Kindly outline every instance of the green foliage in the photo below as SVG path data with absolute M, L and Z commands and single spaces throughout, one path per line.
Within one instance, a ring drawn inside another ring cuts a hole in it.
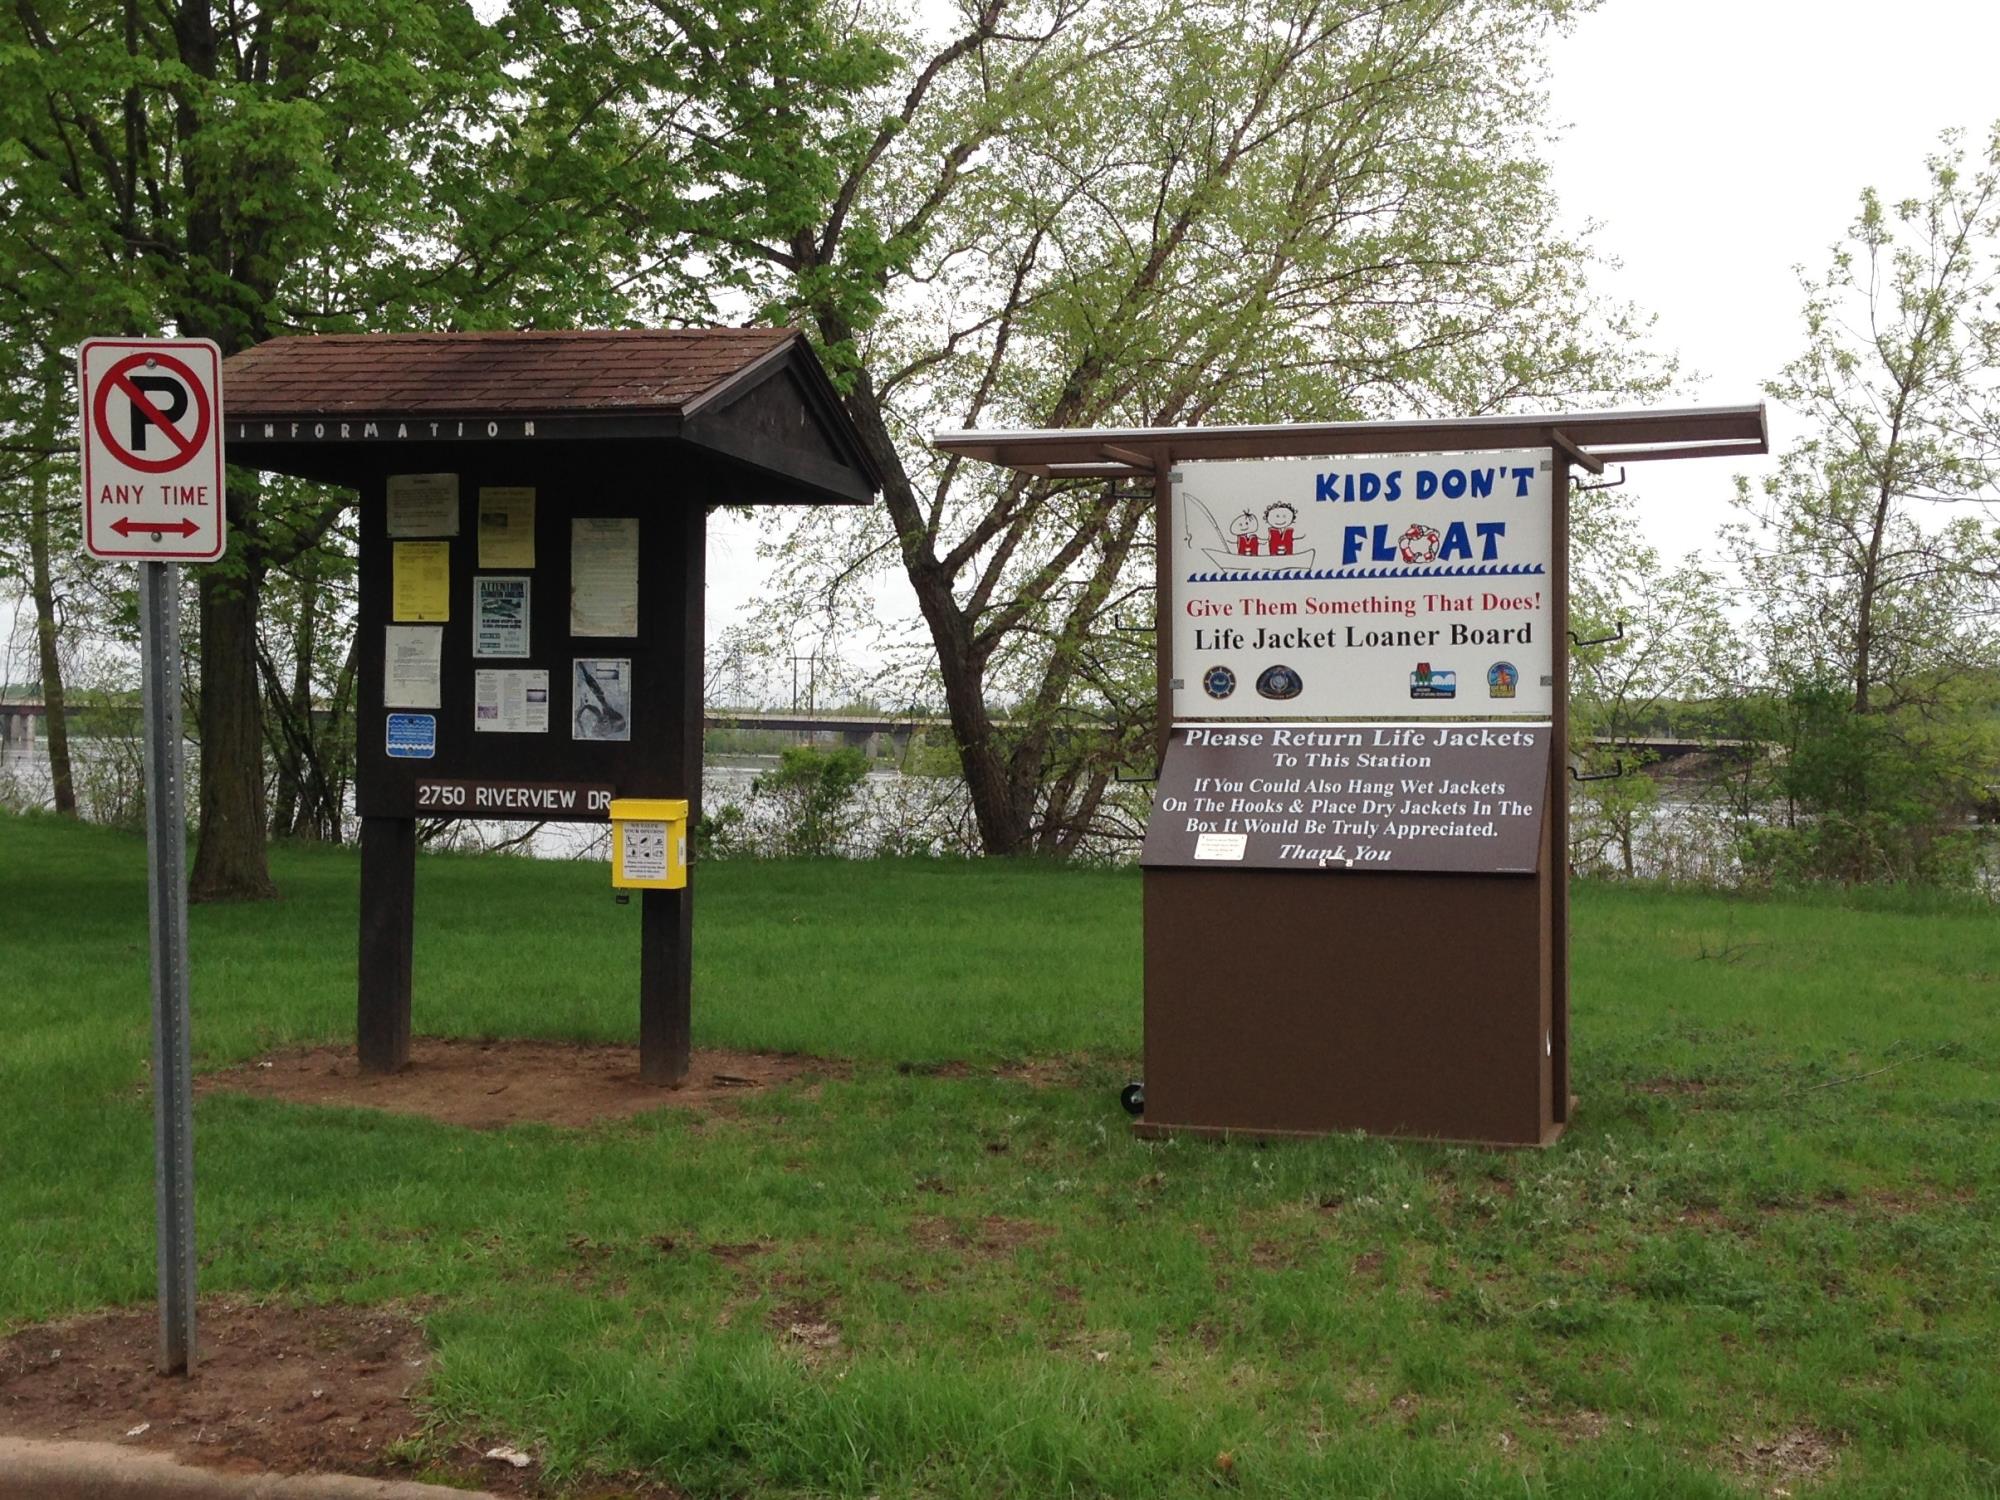
M 785 858 L 824 858 L 847 851 L 847 846 L 863 815 L 857 805 L 857 792 L 868 774 L 869 764 L 864 752 L 846 745 L 826 752 L 812 747 L 794 746 L 781 752 L 778 767 L 753 781 L 752 798 L 774 810 L 773 852 Z
M 889 472 L 882 511 L 806 515 L 780 544 L 787 584 L 762 635 L 785 641 L 796 621 L 830 615 L 839 630 L 875 631 L 878 591 L 897 574 L 915 594 L 927 636 L 881 641 L 899 663 L 898 698 L 944 697 L 951 705 L 981 838 L 988 852 L 1067 854 L 1124 826 L 1115 777 L 1150 763 L 1154 660 L 1145 627 L 1152 586 L 1152 501 L 1146 481 L 1081 485 L 940 459 L 923 439 L 938 427 L 1069 427 L 1303 420 L 1549 405 L 1653 389 L 1660 373 L 1624 313 L 1589 296 L 1589 252 L 1552 230 L 1541 145 L 1544 46 L 1571 7 L 1528 0 L 1396 0 L 1386 5 L 1275 0 L 1113 0 L 1086 7 L 1032 0 L 1018 7 L 963 8 L 940 36 L 905 21 L 891 37 L 904 68 L 875 98 L 882 118 L 803 237 L 763 241 L 774 305 L 811 323 L 835 364 L 855 363 L 849 406 Z
M 1833 881 L 1977 888 L 1994 841 L 1966 822 L 1977 792 L 1967 779 L 1967 747 L 1958 735 L 1930 733 L 1928 724 L 1911 716 L 1854 713 L 1848 686 L 1802 684 L 1759 716 L 1773 744 L 1783 747 L 1767 774 L 1785 815 L 1770 826 L 1751 824 L 1744 831 L 1744 865 L 1751 877 L 1777 883 Z
M 736 858 L 751 852 L 746 824 L 747 814 L 743 806 L 734 802 L 726 802 L 712 809 L 705 809 L 696 823 L 692 833 L 692 851 L 695 861 Z
M 1759 491 L 1739 480 L 1741 520 L 1730 537 L 1759 625 L 1768 730 L 1786 749 L 1770 780 L 1788 810 L 1785 826 L 1752 835 L 1752 864 L 1775 875 L 1848 881 L 1965 879 L 1970 862 L 1963 820 L 2000 773 L 1992 664 L 2000 658 L 2000 533 L 1979 510 L 2000 496 L 1994 467 L 2000 415 L 2000 130 L 1970 166 L 1956 136 L 1929 163 L 1924 194 L 1889 204 L 1870 189 L 1823 279 L 1805 281 L 1806 348 L 1768 388 L 1809 424 Z
M 1663 730 L 1674 731 L 1668 704 L 1731 696 L 1747 669 L 1745 649 L 1726 613 L 1721 579 L 1694 556 L 1669 567 L 1640 536 L 1634 496 L 1619 491 L 1589 493 L 1572 499 L 1570 627 L 1580 639 L 1600 642 L 1570 654 L 1569 754 L 1592 778 L 1572 786 L 1571 862 L 1580 872 L 1637 875 L 1642 830 L 1647 830 L 1651 871 L 1670 877 L 1684 875 L 1669 839 L 1658 835 L 1661 783 L 1645 772 L 1651 756 L 1626 742 Z M 1694 725 L 1682 724 L 1678 733 L 1700 735 Z
M 46 477 L 73 464 L 68 400 L 48 411 L 41 377 L 85 334 L 168 333 L 215 338 L 226 354 L 281 333 L 719 320 L 738 314 L 750 291 L 735 242 L 746 233 L 794 233 L 800 194 L 817 203 L 851 144 L 850 96 L 887 70 L 890 57 L 863 33 L 834 35 L 813 0 L 663 7 L 635 0 L 253 0 L 240 4 L 141 5 L 121 0 L 43 0 L 0 13 L 0 454 Z M 197 889 L 220 895 L 269 894 L 257 840 L 269 753 L 276 831 L 338 836 L 351 732 L 343 579 L 352 557 L 336 525 L 343 495 L 233 472 L 228 495 L 229 554 L 200 575 L 211 639 L 197 639 L 196 719 L 205 742 Z M 262 707 L 263 741 L 232 730 Z M 255 636 L 259 660 L 232 648 Z

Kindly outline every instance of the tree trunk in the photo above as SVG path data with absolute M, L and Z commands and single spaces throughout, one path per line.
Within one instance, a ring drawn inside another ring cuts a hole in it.
M 299 777 L 296 769 L 296 752 L 289 751 L 281 742 L 283 730 L 274 734 L 273 742 L 275 782 L 270 801 L 270 833 L 273 838 L 290 837 L 299 806 Z M 273 701 L 266 706 L 266 716 L 282 715 L 282 707 Z
M 952 583 L 930 548 L 920 508 L 866 372 L 858 372 L 845 404 L 884 479 L 884 502 L 902 540 L 905 566 L 936 649 L 943 691 L 982 848 L 988 855 L 1011 855 L 1029 851 L 1033 788 L 1024 796 L 1010 775 L 1010 755 L 1000 742 L 984 701 L 984 656 L 973 646 L 971 624 L 952 593 Z M 823 321 L 823 331 L 833 340 L 843 331 Z
M 1853 685 L 1853 713 L 1864 717 L 1871 712 L 1872 660 L 1875 609 L 1881 568 L 1881 552 L 1893 497 L 1892 483 L 1886 467 L 1893 462 L 1898 433 L 1892 427 L 1888 457 L 1884 459 L 1885 471 L 1878 484 L 1875 510 L 1860 578 L 1857 605 Z
M 199 739 L 201 748 L 198 842 L 189 891 L 191 901 L 274 899 L 277 893 L 268 873 L 256 628 L 262 566 L 254 529 L 256 494 L 232 483 L 226 494 L 225 521 L 231 535 L 229 557 L 199 569 L 200 661 Z M 247 325 L 226 299 L 214 300 L 203 278 L 240 280 L 221 205 L 237 196 L 235 186 L 208 180 L 195 141 L 203 126 L 192 88 L 176 96 L 175 127 L 182 149 L 183 188 L 188 204 L 186 246 L 193 290 L 177 315 L 183 335 L 214 338 L 224 357 L 257 340 L 261 328 Z M 219 47 L 210 0 L 180 0 L 173 14 L 180 62 L 195 79 L 213 81 L 218 77 Z M 265 294 L 248 300 L 259 310 L 268 302 L 268 287 L 244 289 Z
M 42 692 L 54 804 L 58 814 L 76 817 L 77 809 L 67 732 L 65 690 L 57 644 L 57 623 L 50 563 L 49 498 L 49 463 L 40 461 L 33 466 L 29 535 L 32 592 L 36 616 Z
M 306 784 L 312 776 L 307 759 L 316 736 L 311 697 L 311 672 L 316 645 L 318 553 L 308 548 L 296 557 L 294 573 L 297 598 L 297 622 L 293 643 L 293 667 L 289 701 L 282 701 L 275 691 L 267 711 L 278 725 L 272 736 L 276 777 L 271 810 L 272 837 L 296 837 L 312 824 L 315 807 L 311 791 Z M 283 722 L 288 713 L 296 722 L 288 726 Z
M 316 595 L 318 583 L 317 553 L 309 550 L 298 556 L 301 618 L 292 692 L 294 710 L 303 717 L 305 737 L 309 745 L 316 742 L 316 730 L 312 698 L 312 668 L 317 639 L 317 608 Z M 301 824 L 309 821 L 305 812 L 310 799 L 303 799 L 296 811 L 288 810 L 284 825 L 286 833 L 296 836 L 301 832 Z
M 266 855 L 261 702 L 257 662 L 257 588 L 255 563 L 246 544 L 236 557 L 201 568 L 198 585 L 201 644 L 199 835 L 189 894 L 192 901 L 275 899 Z M 229 510 L 232 524 L 239 522 L 237 487 L 231 486 Z

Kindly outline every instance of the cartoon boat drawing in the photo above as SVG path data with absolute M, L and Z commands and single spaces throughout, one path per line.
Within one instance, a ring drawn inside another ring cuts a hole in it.
M 1290 554 L 1246 555 L 1212 549 L 1202 549 L 1217 570 L 1227 572 L 1262 573 L 1285 572 L 1308 569 L 1312 566 L 1314 550 L 1308 549 Z
M 1190 490 L 1183 489 L 1186 507 L 1183 511 L 1182 538 L 1184 544 L 1199 549 L 1218 572 L 1251 575 L 1272 575 L 1306 571 L 1312 567 L 1315 552 L 1310 548 L 1289 553 L 1238 553 L 1231 537 L 1218 522 L 1212 510 Z M 1217 541 L 1218 547 L 1212 549 L 1195 541 L 1195 519 L 1197 515 Z

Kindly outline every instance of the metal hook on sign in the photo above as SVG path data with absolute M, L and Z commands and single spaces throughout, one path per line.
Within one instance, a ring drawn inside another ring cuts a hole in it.
M 1619 465 L 1617 479 L 1606 479 L 1591 483 L 1586 483 L 1573 479 L 1572 483 L 1576 493 L 1581 493 L 1621 487 L 1626 483 L 1626 466 Z
M 1580 773 L 1573 764 L 1567 767 L 1570 776 L 1574 782 L 1582 783 L 1621 778 L 1627 773 L 1621 756 L 1615 760 L 1613 771 L 1587 774 Z
M 1613 633 L 1586 640 L 1580 639 L 1574 631 L 1566 631 L 1575 649 L 1584 649 L 1623 640 L 1625 636 L 1625 621 L 1619 620 Z

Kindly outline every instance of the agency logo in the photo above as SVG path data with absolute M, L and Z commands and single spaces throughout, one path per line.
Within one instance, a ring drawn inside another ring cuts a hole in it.
M 1227 699 L 1236 688 L 1237 682 L 1235 674 L 1228 666 L 1217 665 L 1208 669 L 1202 679 L 1202 686 L 1207 695 L 1214 699 Z
M 1518 669 L 1511 662 L 1497 661 L 1490 666 L 1487 673 L 1487 680 L 1490 699 L 1511 699 L 1516 696 L 1519 678 Z
M 1412 699 L 1428 700 L 1445 699 L 1456 699 L 1456 674 L 1454 670 L 1435 669 L 1427 662 L 1419 662 L 1410 675 L 1410 695 Z
M 1273 665 L 1260 674 L 1256 682 L 1256 691 L 1266 699 L 1285 700 L 1296 698 L 1302 692 L 1303 683 L 1299 674 L 1287 666 Z

